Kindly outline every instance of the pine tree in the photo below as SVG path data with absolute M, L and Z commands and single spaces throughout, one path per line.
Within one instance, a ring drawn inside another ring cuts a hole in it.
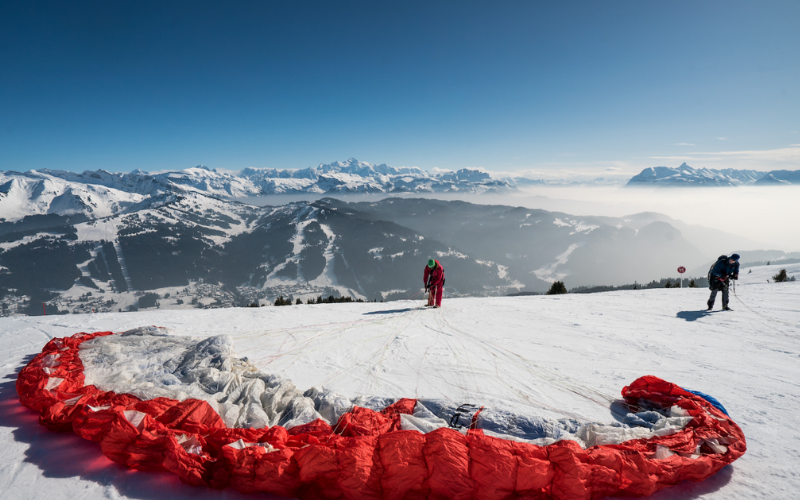
M 556 281 L 552 283 L 550 289 L 545 293 L 548 295 L 560 294 L 564 294 L 568 293 L 564 283 L 561 281 Z
M 295 304 L 297 305 L 301 305 L 303 304 L 302 299 L 298 298 L 297 297 Z
M 697 285 L 694 279 L 691 279 L 688 286 L 691 288 L 697 288 Z
M 783 282 L 787 281 L 787 273 L 786 269 L 781 269 L 778 274 L 777 274 L 772 277 L 775 283 L 776 282 Z

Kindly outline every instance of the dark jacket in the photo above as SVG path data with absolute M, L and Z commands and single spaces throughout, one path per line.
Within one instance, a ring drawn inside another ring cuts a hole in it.
M 738 279 L 739 266 L 739 262 L 737 261 L 731 264 L 728 257 L 725 255 L 721 255 L 715 263 L 710 267 L 708 275 L 709 289 L 721 289 L 727 281 L 729 279 Z

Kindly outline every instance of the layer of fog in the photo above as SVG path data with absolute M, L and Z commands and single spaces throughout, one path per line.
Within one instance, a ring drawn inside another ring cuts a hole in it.
M 497 204 L 564 212 L 569 214 L 619 217 L 644 212 L 657 212 L 687 223 L 716 229 L 752 240 L 752 248 L 739 248 L 735 250 L 772 249 L 787 251 L 800 251 L 800 232 L 798 228 L 800 217 L 800 186 L 704 188 L 627 188 L 619 186 L 601 187 L 567 187 L 541 186 L 528 188 L 512 193 L 475 195 L 455 193 L 407 194 L 313 195 L 275 195 L 247 198 L 240 201 L 257 205 L 280 205 L 297 201 L 312 201 L 325 197 L 332 197 L 348 201 L 366 201 L 398 196 L 416 198 L 420 197 L 447 200 L 461 200 L 479 204 Z M 721 248 L 720 253 L 734 250 Z

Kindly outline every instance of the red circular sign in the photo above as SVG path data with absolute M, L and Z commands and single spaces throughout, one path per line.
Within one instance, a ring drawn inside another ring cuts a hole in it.
M 681 266 L 677 269 L 678 272 L 682 274 L 685 273 L 686 269 L 685 267 Z

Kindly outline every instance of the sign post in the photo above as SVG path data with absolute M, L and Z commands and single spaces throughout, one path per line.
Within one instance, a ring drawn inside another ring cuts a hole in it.
M 679 282 L 680 280 L 680 288 L 682 288 L 682 274 L 685 273 L 686 269 L 684 266 L 680 266 L 677 270 L 681 276 L 680 277 Z

